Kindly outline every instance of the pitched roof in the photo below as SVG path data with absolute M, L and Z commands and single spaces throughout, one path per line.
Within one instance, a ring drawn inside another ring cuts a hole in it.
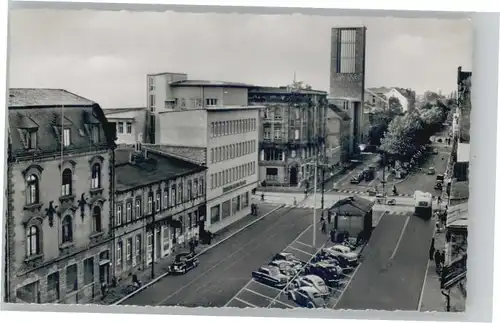
M 357 215 L 363 215 L 369 212 L 372 208 L 375 202 L 367 199 L 362 198 L 358 196 L 352 196 L 339 200 L 333 204 L 329 209 L 333 211 L 345 215 L 347 214 L 356 216 Z
M 344 111 L 334 104 L 329 104 L 329 108 L 342 119 L 342 120 L 347 121 L 351 120 L 351 118 L 348 114 L 348 113 Z
M 147 147 L 147 148 L 155 150 L 180 158 L 186 159 L 199 164 L 206 164 L 207 158 L 206 148 L 202 147 L 180 146 L 167 145 L 155 144 L 143 144 L 143 147 Z
M 81 97 L 64 90 L 32 89 L 11 89 L 9 101 L 9 125 L 10 153 L 12 157 L 16 157 L 58 153 L 61 153 L 62 128 L 69 128 L 71 144 L 62 151 L 80 151 L 85 152 L 114 146 L 114 128 L 108 122 L 100 106 L 92 101 Z M 36 149 L 29 149 L 26 137 L 28 131 L 36 131 Z M 92 139 L 91 127 L 99 125 L 99 141 L 95 143 Z
M 90 106 L 96 103 L 92 101 L 75 94 L 62 89 L 36 88 L 9 88 L 9 107 L 39 107 L 50 106 L 54 107 L 67 106 Z
M 390 91 L 390 88 L 384 87 L 374 87 L 366 89 L 374 93 L 380 94 L 384 94 Z
M 185 176 L 191 174 L 204 171 L 206 167 L 179 159 L 174 157 L 156 153 L 148 150 L 147 154 L 147 158 L 136 159 L 135 163 L 124 162 L 116 163 L 116 191 L 121 192 L 153 184 L 161 181 L 172 180 L 181 176 Z M 134 153 L 134 149 L 128 148 L 117 148 L 116 155 L 122 162 L 127 155 L 127 162 L 131 152 Z

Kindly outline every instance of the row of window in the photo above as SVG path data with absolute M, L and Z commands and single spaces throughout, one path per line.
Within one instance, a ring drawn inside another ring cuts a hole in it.
M 43 234 L 41 222 L 40 224 L 32 224 L 27 228 L 26 237 L 26 255 L 28 258 L 43 254 L 42 237 Z M 61 220 L 61 244 L 66 244 L 74 241 L 74 233 L 75 227 L 73 217 L 68 214 Z M 102 232 L 102 211 L 100 206 L 97 205 L 92 208 L 92 234 Z
M 271 148 L 267 148 L 261 150 L 260 160 L 265 161 L 284 161 L 285 157 L 285 151 L 281 150 L 282 149 Z M 309 149 L 304 148 L 300 150 L 299 151 L 301 158 L 307 158 L 312 156 L 316 154 L 316 152 L 314 148 L 307 148 Z M 296 158 L 297 156 L 297 151 L 295 150 L 291 150 L 290 153 L 290 157 L 292 158 Z
M 243 119 L 223 121 L 212 122 L 211 124 L 210 133 L 211 137 L 215 137 L 228 135 L 239 134 L 257 130 L 256 129 L 257 121 L 255 118 L 246 118 L 248 119 Z
M 255 174 L 256 170 L 256 162 L 251 162 L 242 165 L 233 167 L 219 172 L 215 174 L 211 174 L 211 188 L 214 189 L 245 177 Z
M 169 190 L 167 186 L 165 187 L 162 195 L 162 190 L 157 190 L 153 196 L 153 192 L 149 193 L 145 210 L 143 210 L 142 196 L 135 197 L 135 201 L 131 200 L 125 202 L 125 208 L 122 203 L 117 203 L 116 212 L 115 225 L 118 226 L 142 217 L 144 214 L 148 215 L 153 213 L 153 200 L 154 202 L 154 207 L 156 212 L 170 208 L 204 195 L 204 182 L 202 177 L 201 179 L 187 180 L 186 190 L 184 191 L 183 183 L 175 184 L 171 185 Z
M 27 179 L 26 201 L 27 205 L 40 203 L 40 180 L 38 176 L 34 174 L 30 174 Z M 67 168 L 62 171 L 61 177 L 61 197 L 70 196 L 74 194 L 73 189 L 73 173 L 71 169 Z M 99 163 L 94 163 L 91 169 L 91 189 L 96 189 L 101 188 L 101 167 Z
M 54 272 L 47 276 L 47 302 L 52 302 L 60 300 L 60 272 Z M 66 293 L 70 293 L 79 290 L 79 285 L 78 276 L 79 268 L 78 264 L 73 264 L 66 267 L 65 272 L 66 279 L 65 280 L 65 289 Z M 94 283 L 95 278 L 94 267 L 94 258 L 92 257 L 84 260 L 83 263 L 83 268 L 80 269 L 83 270 L 83 287 Z
M 264 128 L 263 131 L 263 138 L 268 140 L 273 138 L 276 139 L 281 139 L 283 136 L 283 132 L 281 128 L 275 128 L 274 131 L 274 136 L 272 136 L 272 132 L 271 128 Z M 300 130 L 298 129 L 294 129 L 293 134 L 294 134 L 294 138 L 295 140 L 299 140 L 300 138 Z
M 126 132 L 127 134 L 131 134 L 132 132 L 132 122 L 117 122 L 117 132 L 120 134 L 122 134 Z
M 210 212 L 210 221 L 211 225 L 215 224 L 231 216 L 234 216 L 238 212 L 248 207 L 249 205 L 249 197 L 250 195 L 248 191 L 242 194 L 225 201 L 222 203 L 211 207 Z
M 138 233 L 133 237 L 126 238 L 117 242 L 115 254 L 116 254 L 115 264 L 118 271 L 133 267 L 142 263 L 143 257 L 142 233 Z M 199 220 L 197 211 L 187 213 L 182 222 L 184 224 L 179 228 L 171 228 L 167 225 L 162 227 L 161 232 L 157 232 L 160 236 L 163 246 L 157 245 L 156 248 L 163 249 L 162 255 L 169 251 L 173 237 L 177 237 L 184 234 L 185 230 L 191 230 L 197 227 L 197 224 Z M 152 232 L 148 232 L 146 244 L 147 248 L 147 262 L 149 263 L 151 260 L 152 242 L 153 236 Z M 174 230 L 173 234 L 170 234 L 170 230 Z
M 226 145 L 214 148 L 212 148 L 210 153 L 211 159 L 211 163 L 215 163 L 226 160 L 240 157 L 249 154 L 256 152 L 257 148 L 257 143 L 256 139 L 251 141 L 247 141 L 234 144 Z
M 24 145 L 27 150 L 37 149 L 38 145 L 38 133 L 36 129 L 20 129 L 21 133 L 21 139 Z M 62 128 L 62 135 L 59 128 L 55 128 L 59 137 L 61 137 L 63 147 L 68 147 L 72 144 L 71 133 L 71 128 Z M 92 142 L 97 143 L 100 141 L 100 130 L 99 126 L 95 125 L 90 128 L 90 135 Z M 80 136 L 85 136 L 85 132 L 81 129 L 79 129 Z

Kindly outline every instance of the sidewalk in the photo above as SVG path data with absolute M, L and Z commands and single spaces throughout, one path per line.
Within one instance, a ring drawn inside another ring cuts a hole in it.
M 440 277 L 436 272 L 435 261 L 429 261 L 428 264 L 427 275 L 425 279 L 421 297 L 421 302 L 419 311 L 424 312 L 432 312 L 436 311 L 441 312 L 446 312 L 446 298 L 441 294 L 440 281 Z M 458 288 L 455 287 L 450 290 L 450 304 L 451 312 L 465 312 L 465 301 Z M 434 239 L 435 237 L 435 248 L 442 251 L 445 247 L 445 233 L 444 230 L 441 232 L 435 232 Z
M 261 186 L 256 189 L 256 194 L 264 192 L 276 192 L 274 193 L 292 192 L 303 193 L 305 188 L 301 187 L 281 186 L 269 186 L 263 187 Z M 331 176 L 330 175 L 326 176 L 326 171 L 325 174 L 325 178 L 323 182 L 326 184 L 331 181 L 335 178 L 344 175 L 349 171 L 344 169 L 341 169 Z M 308 193 L 313 191 L 315 186 L 311 185 L 308 190 Z M 321 182 L 320 180 L 317 184 L 317 189 L 321 188 Z
M 200 244 L 195 248 L 197 254 L 203 253 L 209 249 L 216 247 L 217 243 L 220 242 L 234 234 L 245 227 L 251 225 L 253 222 L 261 219 L 272 213 L 282 207 L 284 205 L 272 205 L 270 206 L 262 206 L 259 210 L 260 215 L 256 217 L 250 215 L 246 216 L 239 220 L 222 229 L 215 234 L 210 245 Z M 129 277 L 118 282 L 117 287 L 109 287 L 107 295 L 102 300 L 100 296 L 96 296 L 92 303 L 102 305 L 110 305 L 115 303 L 130 294 L 136 290 L 132 283 L 132 274 Z M 169 266 L 174 262 L 175 255 L 182 252 L 189 252 L 189 247 L 180 247 L 170 255 L 155 262 L 155 281 L 161 279 L 167 271 Z M 138 278 L 142 283 L 143 288 L 147 288 L 148 283 L 153 283 L 151 276 L 151 266 L 148 266 L 141 271 L 137 271 L 136 274 Z

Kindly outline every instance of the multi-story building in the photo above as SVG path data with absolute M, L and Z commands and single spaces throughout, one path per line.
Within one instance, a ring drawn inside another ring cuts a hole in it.
M 329 155 L 329 151 L 332 150 L 331 155 L 335 159 L 329 163 L 334 166 L 337 159 L 342 163 L 347 163 L 351 154 L 352 138 L 350 135 L 351 127 L 351 119 L 348 113 L 333 104 L 328 104 L 327 120 L 328 118 L 327 127 L 327 156 Z M 340 156 L 338 157 L 333 153 L 337 151 L 336 147 L 340 147 Z
M 259 110 L 263 107 L 235 106 L 206 106 L 199 109 L 179 110 L 166 111 L 158 113 L 158 125 L 156 134 L 157 142 L 157 149 L 161 149 L 178 156 L 183 156 L 202 161 L 207 167 L 207 187 L 206 194 L 207 212 L 206 227 L 215 232 L 241 218 L 249 214 L 251 193 L 258 186 L 258 170 Z
M 288 87 L 254 87 L 249 90 L 249 104 L 266 106 L 260 113 L 261 126 L 259 130 L 260 134 L 259 153 L 259 178 L 265 181 L 266 185 L 302 186 L 308 183 L 314 175 L 314 166 L 308 162 L 319 154 L 324 155 L 326 146 L 327 108 L 327 93 L 323 91 L 300 89 L 295 89 Z
M 366 31 L 366 27 L 348 27 L 346 28 L 332 28 L 331 39 L 331 57 L 330 80 L 329 102 L 333 103 L 342 109 L 348 112 L 351 119 L 351 125 L 350 136 L 352 137 L 350 151 L 354 153 L 359 152 L 359 146 L 364 140 L 363 128 L 364 122 L 363 118 L 364 116 L 363 108 L 365 83 L 365 73 Z
M 177 246 L 186 244 L 191 238 L 203 236 L 206 211 L 205 197 L 206 167 L 191 160 L 177 158 L 157 149 L 146 147 L 138 144 L 133 147 L 121 147 L 116 150 L 115 170 L 116 174 L 114 228 L 114 275 L 119 279 L 126 277 L 135 272 L 142 270 L 151 264 L 152 260 L 157 261 L 169 255 Z
M 151 113 L 150 123 L 151 123 L 150 131 L 151 143 L 158 143 L 155 137 L 158 133 L 158 116 L 160 112 L 197 109 L 209 106 L 242 106 L 248 104 L 248 89 L 250 85 L 241 83 L 200 80 L 188 80 L 188 75 L 181 73 L 167 73 L 147 74 L 147 105 L 148 109 Z
M 66 91 L 58 89 L 19 89 L 9 90 L 9 132 L 7 182 L 8 201 L 6 219 L 5 279 L 6 289 L 5 298 L 7 302 L 50 303 L 85 303 L 100 294 L 99 283 L 107 283 L 110 277 L 111 231 L 110 215 L 112 210 L 112 187 L 115 127 L 108 123 L 102 110 L 97 103 Z
M 116 137 L 117 135 L 116 143 L 119 145 L 129 145 L 137 143 L 150 143 L 151 141 L 150 135 L 148 129 L 150 128 L 149 124 L 150 120 L 150 113 L 146 107 L 131 107 L 133 108 L 105 109 L 104 112 L 108 121 L 116 124 Z

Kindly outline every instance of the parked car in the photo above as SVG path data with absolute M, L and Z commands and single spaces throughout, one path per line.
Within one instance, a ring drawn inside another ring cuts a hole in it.
M 301 288 L 290 290 L 288 293 L 288 298 L 294 301 L 298 306 L 308 308 L 316 308 L 327 307 L 324 299 L 316 289 L 312 287 L 301 287 Z
M 349 264 L 349 262 L 344 256 L 340 255 L 334 255 L 330 253 L 322 253 L 324 254 L 319 254 L 313 259 L 312 263 L 326 263 L 331 264 L 337 266 L 337 268 L 336 268 L 339 273 L 346 274 L 353 271 L 354 268 Z
M 358 174 L 358 175 L 353 176 L 350 181 L 351 184 L 358 184 L 360 183 L 362 178 L 362 174 Z
M 293 277 L 297 275 L 302 266 L 301 266 L 297 268 L 296 264 L 294 267 L 294 263 L 286 261 L 287 260 L 274 260 L 269 263 L 269 266 L 277 267 L 279 269 L 281 273 L 289 277 Z
M 323 297 L 327 297 L 331 294 L 328 287 L 323 280 L 319 276 L 313 275 L 305 275 L 294 280 L 293 285 L 295 288 L 306 287 L 312 287 L 316 289 L 319 294 Z
M 281 273 L 277 267 L 271 266 L 263 266 L 257 270 L 252 272 L 252 278 L 266 285 L 271 286 L 277 288 L 283 288 L 287 285 L 289 281 L 289 277 Z
M 359 255 L 355 252 L 352 251 L 349 247 L 342 245 L 334 245 L 334 246 L 326 248 L 325 247 L 325 252 L 330 253 L 334 255 L 341 255 L 345 257 L 349 262 L 350 265 L 356 265 L 359 259 Z
M 169 272 L 173 273 L 174 274 L 184 274 L 190 270 L 198 266 L 199 264 L 199 260 L 194 253 L 180 253 L 175 256 L 175 259 L 174 263 L 169 266 Z
M 341 278 L 341 272 L 338 271 L 339 266 L 334 264 L 325 262 L 319 262 L 308 265 L 305 269 L 306 275 L 314 275 L 319 277 L 329 286 L 333 286 L 337 287 Z
M 291 253 L 286 252 L 282 252 L 277 254 L 273 257 L 273 260 L 283 260 L 291 262 L 298 266 L 300 265 L 301 267 L 306 264 L 304 263 L 306 262 L 302 261 L 296 257 Z

